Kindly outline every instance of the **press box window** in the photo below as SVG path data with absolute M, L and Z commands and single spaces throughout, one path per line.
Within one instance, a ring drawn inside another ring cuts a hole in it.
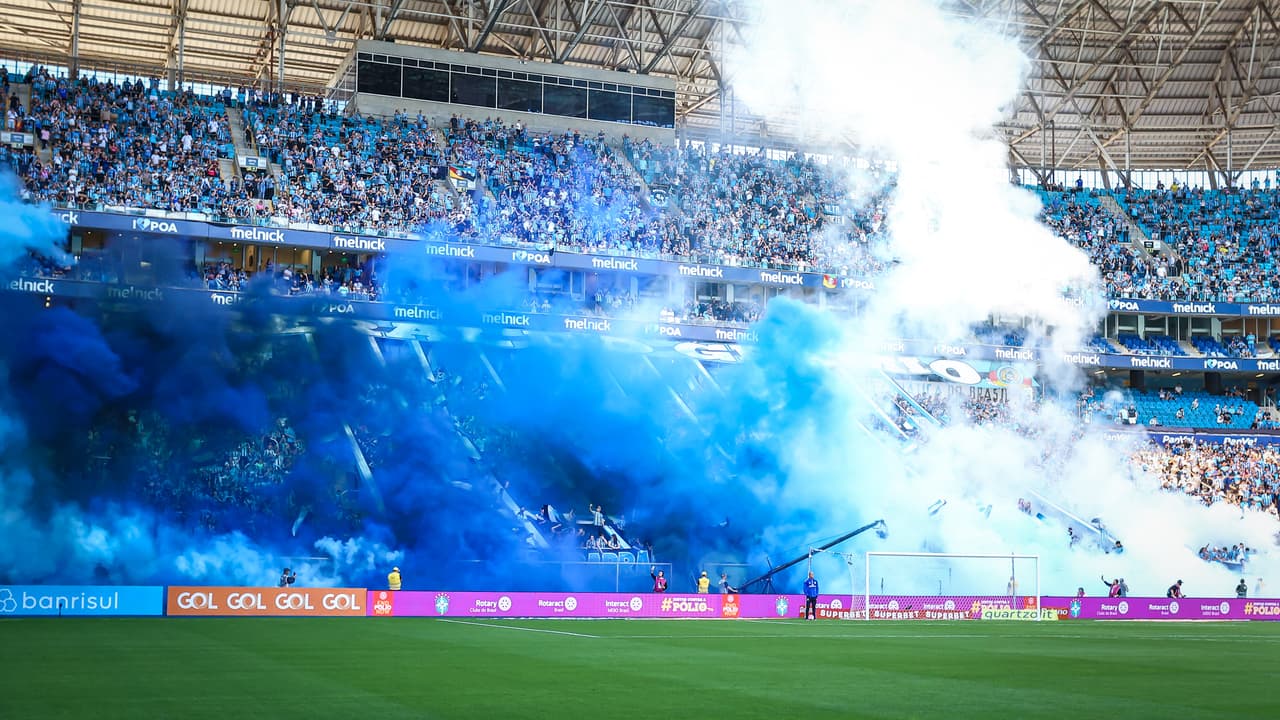
M 366 61 L 358 61 L 358 81 L 357 88 L 358 92 L 397 97 L 401 96 L 401 72 L 402 68 L 398 65 L 391 65 Z

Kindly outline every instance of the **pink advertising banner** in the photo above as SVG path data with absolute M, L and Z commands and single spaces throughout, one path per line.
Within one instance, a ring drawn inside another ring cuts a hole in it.
M 455 617 L 610 618 L 733 618 L 755 619 L 800 617 L 804 609 L 804 596 L 792 594 L 747 595 L 624 593 L 563 593 L 420 591 L 370 591 L 367 606 L 370 616 L 422 617 L 427 616 Z M 871 619 L 957 620 L 983 618 L 983 611 L 1035 610 L 1035 599 L 1026 597 L 959 596 L 948 597 L 872 596 L 871 601 Z M 818 619 L 846 619 L 862 616 L 864 597 L 845 595 L 821 595 L 817 601 Z
M 1178 599 L 1133 597 L 1119 598 L 1088 597 L 1084 598 L 1066 598 L 1044 597 L 1041 604 L 1047 609 L 1056 609 L 1059 619 L 1114 620 L 1280 620 L 1280 599 L 1262 599 L 1182 598 Z

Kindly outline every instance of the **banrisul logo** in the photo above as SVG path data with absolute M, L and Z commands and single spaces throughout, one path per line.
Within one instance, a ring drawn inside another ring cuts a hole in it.
M 18 603 L 11 590 L 6 587 L 0 590 L 0 613 L 9 614 L 16 612 Z
M 777 597 L 775 604 L 775 611 L 778 617 L 785 617 L 788 613 L 789 607 L 789 603 L 786 597 Z
M 435 601 L 435 609 L 438 615 L 446 615 L 450 606 L 450 599 L 448 595 L 441 593 L 436 596 Z

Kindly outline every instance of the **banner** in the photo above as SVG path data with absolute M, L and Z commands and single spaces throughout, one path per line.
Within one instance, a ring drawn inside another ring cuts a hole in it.
M 367 604 L 369 616 L 382 617 L 558 618 L 672 618 L 735 619 L 800 618 L 804 614 L 805 598 L 797 594 L 746 595 L 629 593 L 567 593 L 408 591 L 383 591 L 370 591 Z M 871 601 L 871 619 L 936 620 L 968 620 L 981 618 L 984 612 L 1035 610 L 1035 597 L 958 596 L 938 597 L 872 596 Z M 817 604 L 817 619 L 857 619 L 863 617 L 864 596 L 820 595 Z
M 448 166 L 448 176 L 457 191 L 470 191 L 475 189 L 476 185 L 477 173 L 475 169 L 471 167 L 454 165 Z
M 240 225 L 221 225 L 178 217 L 160 217 L 118 212 L 54 209 L 51 214 L 74 228 L 136 232 L 159 235 L 312 248 L 329 248 L 367 252 L 425 252 L 431 256 L 499 262 L 513 261 L 510 247 L 453 243 L 429 243 L 416 239 L 400 239 L 374 235 L 355 235 L 324 230 Z M 870 292 L 876 291 L 875 280 L 793 270 L 740 267 L 669 260 L 590 255 L 561 251 L 552 264 L 558 268 L 714 279 L 745 284 Z M 1280 304 L 1267 303 L 1177 302 L 1115 298 L 1107 301 L 1110 312 L 1157 315 L 1237 317 L 1280 317 Z M 476 185 L 476 169 L 452 165 L 440 173 L 465 190 Z M 1204 367 L 1124 365 L 1111 359 L 1092 363 L 1097 366 L 1192 370 Z M 27 142 L 31 136 L 10 132 L 2 138 L 9 142 Z M 651 200 L 661 204 L 661 185 L 651 189 Z M 1241 364 L 1237 369 L 1243 372 L 1255 369 Z M 1086 354 L 1101 358 L 1129 357 Z M 545 251 L 536 251 L 532 256 L 540 259 Z M 544 265 L 548 263 L 531 260 L 529 265 Z M 1277 366 L 1270 371 L 1280 371 L 1280 360 Z
M 424 254 L 438 258 L 521 264 L 598 272 L 606 271 L 643 275 L 663 275 L 713 279 L 746 284 L 873 291 L 876 283 L 870 279 L 824 275 L 820 273 L 691 263 L 673 260 L 595 255 L 557 250 L 552 258 L 550 248 L 515 248 L 508 246 L 429 241 L 417 238 L 400 238 L 289 227 L 217 224 L 186 219 L 114 212 L 56 209 L 51 214 L 73 228 L 140 233 L 265 245 L 394 254 Z M 449 176 L 454 183 L 474 186 L 476 182 L 473 168 L 449 167 Z
M 664 208 L 668 207 L 669 201 L 669 188 L 665 185 L 650 185 L 650 203 L 654 206 L 660 208 Z
M 267 588 L 243 587 L 196 587 L 172 586 L 168 588 L 166 609 L 169 616 L 365 616 L 366 591 L 362 589 L 340 588 Z
M 721 618 L 722 604 L 720 595 L 593 593 L 464 592 L 444 591 L 370 591 L 367 605 L 371 616 L 418 617 L 425 616 L 487 618 L 503 617 L 554 618 L 560 617 L 591 618 L 629 617 L 634 618 Z
M 1124 598 L 1095 597 L 1075 598 L 1046 598 L 1042 599 L 1044 607 L 1058 609 L 1059 619 L 1082 620 L 1179 620 L 1212 621 L 1280 620 L 1280 599 L 1196 598 L 1183 598 L 1179 599 L 1130 597 Z
M 0 586 L 0 617 L 31 616 L 159 616 L 164 613 L 164 588 L 159 586 Z

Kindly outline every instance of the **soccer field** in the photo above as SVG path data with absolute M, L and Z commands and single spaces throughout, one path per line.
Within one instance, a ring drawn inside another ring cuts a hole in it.
M 827 621 L 480 621 L 433 619 L 20 619 L 0 621 L 0 718 L 448 718 L 955 718 L 1276 718 L 1280 711 L 1273 689 L 1280 680 L 1280 623 L 1198 624 L 1047 622 L 876 623 Z

